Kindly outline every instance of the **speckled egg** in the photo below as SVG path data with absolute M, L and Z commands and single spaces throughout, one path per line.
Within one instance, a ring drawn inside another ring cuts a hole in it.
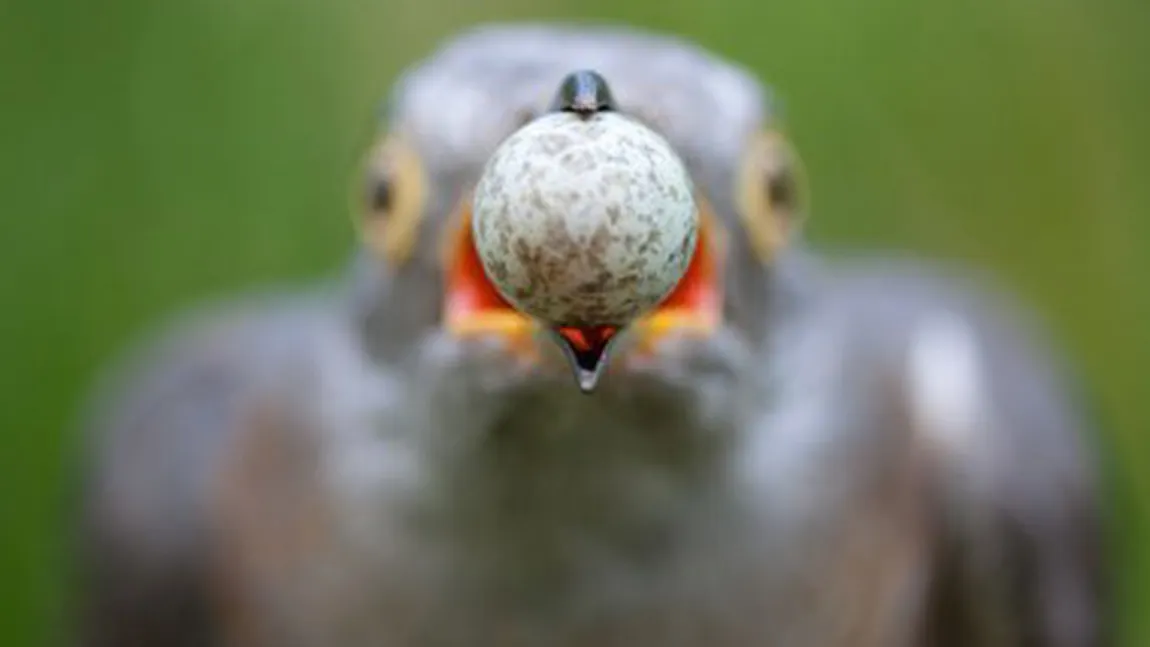
M 665 299 L 686 272 L 697 242 L 698 215 L 689 174 L 681 160 L 661 136 L 634 120 L 613 111 L 590 114 L 551 113 L 529 123 L 505 140 L 487 163 L 474 194 L 472 229 L 478 256 L 494 287 L 516 308 L 555 326 L 626 325 Z

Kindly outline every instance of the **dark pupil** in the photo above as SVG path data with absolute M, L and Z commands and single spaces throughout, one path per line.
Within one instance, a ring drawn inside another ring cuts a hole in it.
M 379 179 L 374 182 L 370 198 L 372 210 L 379 212 L 384 212 L 391 209 L 393 198 L 393 191 L 391 181 L 384 179 Z
M 770 176 L 767 185 L 767 196 L 770 203 L 773 207 L 779 207 L 788 208 L 792 207 L 795 199 L 795 187 L 791 174 L 784 171 Z

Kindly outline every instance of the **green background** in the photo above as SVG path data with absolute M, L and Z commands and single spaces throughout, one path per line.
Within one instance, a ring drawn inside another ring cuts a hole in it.
M 345 198 L 377 106 L 397 72 L 454 30 L 479 21 L 513 18 L 576 18 L 623 21 L 682 33 L 748 65 L 776 87 L 786 106 L 786 122 L 808 168 L 815 201 L 809 237 L 828 248 L 859 246 L 908 249 L 978 263 L 1035 306 L 1089 381 L 1107 423 L 1121 645 L 1150 646 L 1150 531 L 1150 389 L 1142 377 L 1150 358 L 1150 70 L 1150 3 L 1143 0 L 968 0 L 961 2 L 813 0 L 778 2 L 615 0 L 424 0 L 406 3 L 358 0 L 201 0 L 188 2 L 0 0 L 0 536 L 0 645 L 45 645 L 61 628 L 63 517 L 77 403 L 97 368 L 157 317 L 195 299 L 268 281 L 305 279 L 338 270 L 353 240 Z

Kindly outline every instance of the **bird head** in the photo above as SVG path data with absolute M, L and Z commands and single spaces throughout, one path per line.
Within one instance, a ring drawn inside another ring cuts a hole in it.
M 505 360 L 545 370 L 556 349 L 583 392 L 592 392 L 605 372 L 625 374 L 668 361 L 686 346 L 704 353 L 720 337 L 738 340 L 748 354 L 765 341 L 770 307 L 772 270 L 801 222 L 803 196 L 799 163 L 771 117 L 764 90 L 746 71 L 680 40 L 620 29 L 518 26 L 479 29 L 457 38 L 409 70 L 395 86 L 383 131 L 370 151 L 355 210 L 366 251 L 386 279 L 375 295 L 382 352 L 396 356 L 417 348 L 429 334 L 464 347 L 484 340 L 500 342 Z

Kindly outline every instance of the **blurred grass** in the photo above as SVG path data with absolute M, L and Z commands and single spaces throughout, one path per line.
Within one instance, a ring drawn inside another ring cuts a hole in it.
M 0 431 L 0 645 L 43 645 L 59 628 L 64 510 L 75 438 L 67 427 L 94 371 L 154 318 L 200 297 L 267 281 L 302 279 L 336 269 L 352 243 L 345 193 L 380 99 L 398 70 L 451 32 L 479 20 L 558 17 L 619 20 L 683 33 L 750 66 L 779 90 L 790 130 L 808 165 L 816 199 L 809 237 L 827 247 L 894 246 L 977 263 L 993 271 L 1040 310 L 1067 351 L 1084 370 L 1107 421 L 1121 600 L 1120 645 L 1150 645 L 1150 519 L 1150 396 L 1143 376 L 1150 360 L 1150 136 L 1150 74 L 1150 4 L 1136 0 L 982 0 L 929 4 L 907 0 L 782 2 L 549 0 L 370 2 L 364 0 L 165 3 L 127 0 L 102 5 L 58 0 L 5 0 L 0 6 L 0 174 L 5 208 L 0 220 Z

